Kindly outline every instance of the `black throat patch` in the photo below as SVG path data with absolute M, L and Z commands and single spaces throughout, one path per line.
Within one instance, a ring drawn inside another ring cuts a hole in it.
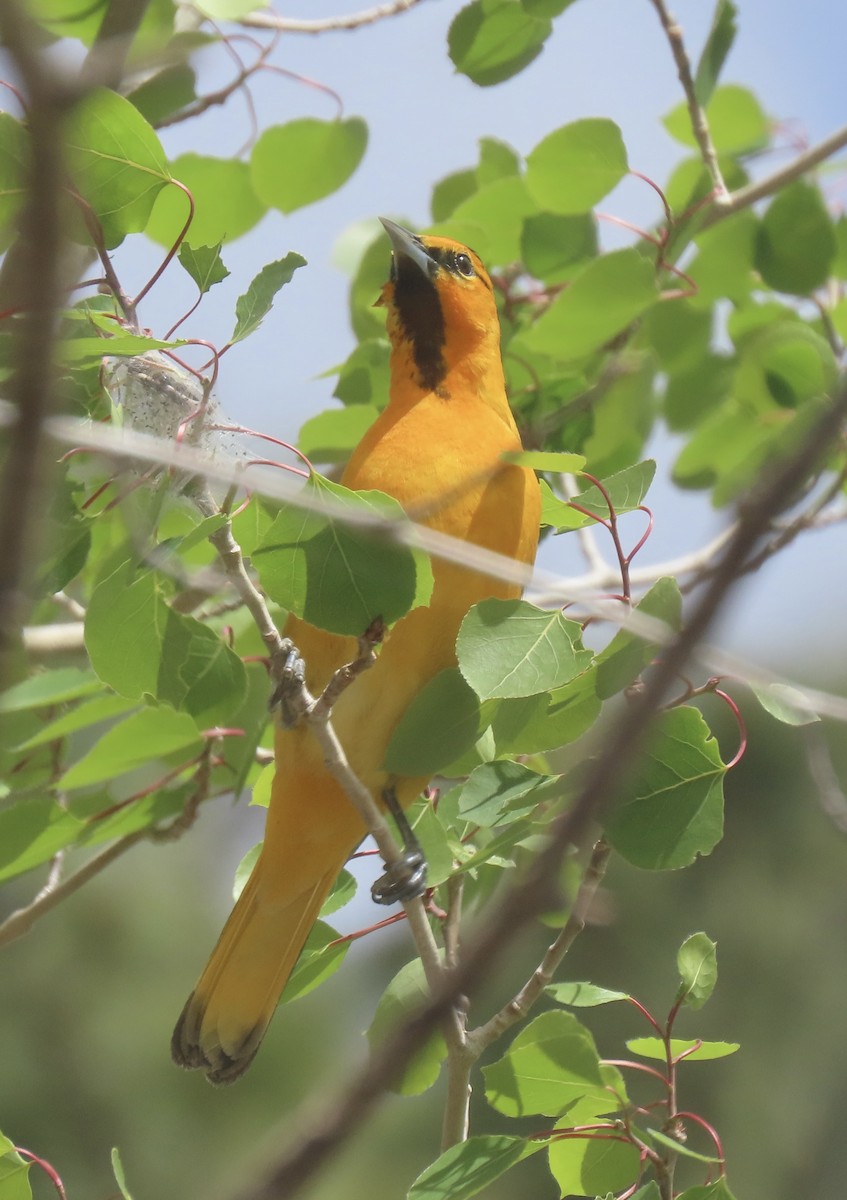
M 423 273 L 418 266 L 401 258 L 395 281 L 394 302 L 403 331 L 410 341 L 415 365 L 419 373 L 421 386 L 428 390 L 438 391 L 446 375 L 447 367 L 443 352 L 445 343 L 445 328 L 443 312 L 434 280 Z

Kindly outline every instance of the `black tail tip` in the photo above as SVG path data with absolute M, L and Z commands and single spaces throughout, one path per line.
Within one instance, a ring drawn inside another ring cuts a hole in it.
M 242 1041 L 235 1054 L 227 1053 L 217 1041 L 207 1037 L 205 1047 L 201 1042 L 202 1012 L 191 994 L 175 1026 L 171 1040 L 171 1056 L 174 1063 L 183 1069 L 204 1071 L 208 1082 L 215 1086 L 221 1086 L 235 1082 L 248 1068 L 256 1055 L 264 1033 L 264 1028 L 254 1028 Z

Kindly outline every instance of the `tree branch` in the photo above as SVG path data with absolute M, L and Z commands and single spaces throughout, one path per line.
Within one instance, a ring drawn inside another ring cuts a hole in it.
M 823 140 L 798 156 L 783 167 L 762 179 L 751 183 L 734 192 L 718 195 L 711 206 L 705 213 L 700 230 L 707 229 L 718 222 L 747 208 L 760 200 L 770 197 L 786 185 L 798 179 L 847 145 L 847 124 Z
M 239 20 L 239 24 L 249 27 L 278 30 L 283 32 L 292 33 L 320 34 L 332 31 L 356 29 L 392 16 L 399 15 L 416 6 L 422 0 L 392 0 L 392 2 L 379 5 L 356 13 L 333 17 L 313 19 L 300 19 L 283 17 L 275 13 L 258 10 L 247 15 Z
M 584 927 L 597 890 L 604 876 L 611 849 L 602 837 L 596 843 L 584 874 L 568 920 L 555 940 L 549 947 L 539 966 L 524 986 L 510 1002 L 483 1025 L 469 1031 L 467 1037 L 469 1049 L 476 1059 L 496 1040 L 515 1024 L 524 1019 L 541 995 Z
M 17 411 L 9 433 L 8 448 L 0 493 L 0 653 L 16 635 L 25 603 L 26 587 L 39 543 L 39 525 L 47 507 L 47 488 L 50 471 L 43 438 L 43 418 L 57 406 L 53 359 L 56 313 L 61 299 L 60 256 L 63 242 L 60 223 L 59 202 L 62 180 L 61 122 L 74 99 L 43 63 L 36 48 L 41 38 L 37 28 L 14 0 L 0 5 L 0 33 L 23 79 L 28 99 L 28 121 L 31 139 L 26 198 L 20 219 L 22 267 L 20 301 L 22 312 L 16 344 L 15 370 L 10 389 Z
M 706 114 L 697 97 L 690 61 L 684 44 L 681 28 L 668 10 L 664 0 L 650 0 L 657 13 L 674 58 L 680 82 L 684 91 L 693 133 L 697 142 L 702 160 L 708 172 L 718 196 L 725 195 L 727 190 L 719 163 L 717 151 L 713 143 Z

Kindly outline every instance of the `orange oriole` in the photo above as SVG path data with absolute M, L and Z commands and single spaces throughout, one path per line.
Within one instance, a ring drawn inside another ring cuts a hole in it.
M 530 564 L 535 559 L 541 496 L 533 471 L 501 462 L 504 452 L 520 450 L 520 440 L 506 396 L 499 344 L 500 334 L 492 282 L 476 253 L 445 237 L 418 237 L 389 221 L 383 222 L 394 250 L 391 275 L 377 303 L 385 306 L 391 347 L 389 404 L 356 447 L 342 478 L 346 487 L 386 492 L 431 527 Z M 276 767 L 262 853 L 175 1028 L 171 1050 L 177 1065 L 205 1070 L 211 1083 L 226 1083 L 240 1076 L 254 1057 L 308 934 L 337 875 L 365 833 L 357 812 L 325 767 L 314 735 L 304 724 L 276 732 Z M 394 727 L 422 686 L 443 668 L 454 665 L 458 627 L 472 604 L 486 597 L 514 598 L 520 589 L 457 564 L 435 560 L 431 604 L 412 611 L 390 629 L 374 666 L 345 691 L 333 710 L 333 723 L 354 771 L 377 798 L 390 786 L 401 806 L 408 806 L 428 782 L 422 778 L 389 778 L 381 765 Z M 329 634 L 290 617 L 285 629 L 305 660 L 307 686 L 318 695 L 338 667 L 356 657 L 355 639 Z

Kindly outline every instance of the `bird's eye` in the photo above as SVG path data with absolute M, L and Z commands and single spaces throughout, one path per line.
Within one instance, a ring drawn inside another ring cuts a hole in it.
M 464 276 L 469 277 L 474 276 L 474 268 L 470 258 L 467 254 L 461 253 L 455 257 L 455 265 L 458 271 Z

